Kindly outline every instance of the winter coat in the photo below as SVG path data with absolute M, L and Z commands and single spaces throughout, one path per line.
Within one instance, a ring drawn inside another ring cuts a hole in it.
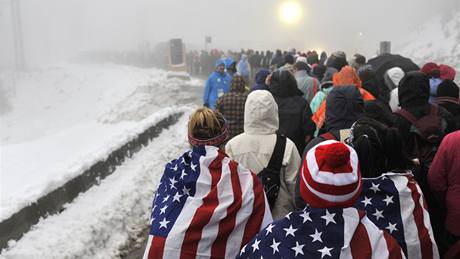
M 415 118 L 419 119 L 429 114 L 431 110 L 431 106 L 428 102 L 430 95 L 430 86 L 428 77 L 424 73 L 412 71 L 408 73 L 401 81 L 398 88 L 398 96 L 400 107 L 412 114 Z M 394 126 L 399 129 L 404 140 L 408 145 L 412 123 L 410 122 L 399 114 L 396 114 Z M 447 123 L 452 120 L 452 115 L 442 107 L 438 107 L 438 114 L 443 120 L 443 131 L 451 126 Z M 406 146 L 408 155 L 409 153 L 409 149 L 414 147 Z
M 229 139 L 243 132 L 244 124 L 244 110 L 245 104 L 248 94 L 245 89 L 245 85 L 242 76 L 235 76 L 232 80 L 232 85 L 230 91 L 218 99 L 216 107 L 216 110 L 220 112 L 224 117 L 228 125 L 229 131 Z
M 262 69 L 255 75 L 256 83 L 251 89 L 251 91 L 260 90 L 268 90 L 268 86 L 265 83 L 267 77 L 270 73 L 270 71 L 266 69 Z
M 273 152 L 277 137 L 276 133 L 279 127 L 278 112 L 278 107 L 272 95 L 267 91 L 258 90 L 251 93 L 246 101 L 245 111 L 244 132 L 230 140 L 226 145 L 226 153 L 234 159 L 257 174 L 267 166 Z M 281 218 L 294 209 L 294 202 L 293 202 L 295 182 L 297 171 L 300 165 L 300 156 L 294 143 L 288 138 L 287 138 L 280 176 L 280 190 L 272 212 L 275 219 Z
M 323 89 L 322 89 L 318 92 L 317 92 L 310 103 L 310 107 L 312 111 L 312 113 L 314 113 L 318 110 L 321 105 L 333 88 L 331 87 Z
M 374 96 L 364 89 L 362 87 L 361 82 L 358 76 L 351 66 L 344 66 L 340 72 L 333 75 L 333 81 L 334 87 L 338 87 L 346 85 L 354 85 L 359 91 L 362 97 L 365 101 L 374 100 L 375 98 Z M 326 101 L 323 101 L 320 107 L 315 113 L 312 117 L 312 119 L 315 123 L 318 128 L 322 128 L 324 124 L 325 120 L 326 112 Z
M 294 258 L 347 258 L 351 259 L 376 258 L 382 259 L 393 258 L 405 258 L 402 249 L 394 238 L 386 232 L 381 230 L 369 220 L 365 213 L 354 208 L 347 208 L 343 209 L 333 208 L 328 209 L 307 207 L 303 210 L 291 213 L 288 217 L 275 221 L 257 234 L 241 251 L 237 258 L 283 258 L 287 259 Z
M 251 73 L 251 69 L 250 64 L 249 64 L 247 55 L 243 54 L 241 57 L 241 60 L 238 62 L 237 67 L 237 72 L 244 77 L 249 77 Z
M 215 106 L 218 98 L 226 93 L 230 90 L 230 86 L 232 78 L 229 74 L 225 72 L 221 74 L 215 70 L 208 78 L 205 85 L 203 100 L 203 103 L 208 105 L 211 109 L 215 109 Z M 220 65 L 220 64 L 224 64 L 223 60 L 222 62 L 217 64 L 216 67 Z
M 318 80 L 314 78 L 309 76 L 305 70 L 300 70 L 302 71 L 297 71 L 294 76 L 295 76 L 297 83 L 298 88 L 302 91 L 304 99 L 306 99 L 309 104 L 312 100 L 315 95 L 319 90 L 320 86 L 320 84 Z
M 428 175 L 428 182 L 431 189 L 440 199 L 447 210 L 447 213 L 445 221 L 445 228 L 453 235 L 460 236 L 460 173 L 460 131 L 457 131 L 448 135 L 444 138 L 430 167 Z
M 390 127 L 394 124 L 395 118 L 395 117 L 390 108 L 388 104 L 383 101 L 379 99 L 376 99 L 376 100 L 364 102 L 364 116 L 378 121 Z
M 303 93 L 297 88 L 297 83 L 293 75 L 287 71 L 281 71 L 277 70 L 272 74 L 271 83 L 269 87 L 269 90 L 273 95 L 278 106 L 280 126 L 279 127 L 280 132 L 284 134 L 296 144 L 299 153 L 303 152 L 306 142 L 306 138 L 309 136 L 313 136 L 315 129 L 315 125 L 311 119 L 312 113 L 308 103 L 303 97 Z

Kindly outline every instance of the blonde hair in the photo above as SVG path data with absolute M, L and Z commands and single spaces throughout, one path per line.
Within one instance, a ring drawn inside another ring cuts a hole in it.
M 188 135 L 198 139 L 203 139 L 201 140 L 212 138 L 218 135 L 222 132 L 222 128 L 224 127 L 225 121 L 223 117 L 220 113 L 214 111 L 206 107 L 203 107 L 196 110 L 191 116 L 188 125 Z

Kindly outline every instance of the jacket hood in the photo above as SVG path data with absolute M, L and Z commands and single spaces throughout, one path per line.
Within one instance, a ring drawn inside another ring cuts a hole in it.
M 402 79 L 405 75 L 405 72 L 399 67 L 394 67 L 390 69 L 386 71 L 386 72 L 384 75 L 384 81 L 387 87 L 391 90 L 392 90 L 399 86 L 399 84 Z
M 257 90 L 250 93 L 247 98 L 245 105 L 244 120 L 244 132 L 248 134 L 257 135 L 267 135 L 276 133 L 279 127 L 278 107 L 272 95 L 268 91 L 262 90 Z
M 234 62 L 235 64 L 235 61 L 230 57 L 226 57 L 224 61 L 226 69 L 229 69 L 231 67 Z
M 354 85 L 359 88 L 363 87 L 362 86 L 361 81 L 358 76 L 357 74 L 352 67 L 347 65 L 342 68 L 339 72 L 333 75 L 333 78 L 334 86 L 350 85 Z
M 422 106 L 427 104 L 430 96 L 430 84 L 428 76 L 419 71 L 413 71 L 408 73 L 401 81 L 398 88 L 398 95 L 400 106 L 403 108 Z
M 269 87 L 269 91 L 275 96 L 282 97 L 303 96 L 303 93 L 299 90 L 297 86 L 297 82 L 295 78 L 289 71 L 285 70 L 278 70 L 272 73 L 271 82 Z
M 265 84 L 265 81 L 267 77 L 270 73 L 270 71 L 266 69 L 263 69 L 261 70 L 257 73 L 255 77 L 256 81 L 256 84 Z
M 326 125 L 328 131 L 333 130 L 347 129 L 351 127 L 353 123 L 359 119 L 363 115 L 364 109 L 364 103 L 360 92 L 353 84 L 348 86 L 344 86 L 334 87 L 327 97 L 326 104 Z
M 224 65 L 225 67 L 226 63 L 225 60 L 221 58 L 221 59 L 216 60 L 215 64 L 215 68 L 216 68 L 221 65 Z

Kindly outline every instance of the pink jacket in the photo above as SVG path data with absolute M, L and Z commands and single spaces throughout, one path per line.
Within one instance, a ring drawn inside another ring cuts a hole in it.
M 429 170 L 428 177 L 428 182 L 432 191 L 436 194 L 444 197 L 444 204 L 447 209 L 446 222 L 445 221 L 446 228 L 450 233 L 456 236 L 460 236 L 460 210 L 460 131 L 456 131 L 446 136 L 443 140 Z

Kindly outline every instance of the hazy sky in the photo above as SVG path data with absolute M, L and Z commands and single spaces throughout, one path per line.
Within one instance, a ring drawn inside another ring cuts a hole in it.
M 431 16 L 457 8 L 460 11 L 460 0 L 348 0 L 297 0 L 303 8 L 303 16 L 301 21 L 295 25 L 288 26 L 280 22 L 278 12 L 280 4 L 284 0 L 21 0 L 24 41 L 28 63 L 37 63 L 38 59 L 48 62 L 63 59 L 83 50 L 106 49 L 133 49 L 145 42 L 161 42 L 177 36 L 198 49 L 203 47 L 204 36 L 208 35 L 213 37 L 212 47 L 239 49 L 248 47 L 252 48 L 269 49 L 292 47 L 303 49 L 318 48 L 330 51 L 340 49 L 352 52 L 356 50 L 366 54 L 374 53 L 380 40 L 399 42 L 419 25 L 429 20 Z M 12 44 L 11 21 L 9 0 L 0 0 L 0 66 L 12 60 Z

